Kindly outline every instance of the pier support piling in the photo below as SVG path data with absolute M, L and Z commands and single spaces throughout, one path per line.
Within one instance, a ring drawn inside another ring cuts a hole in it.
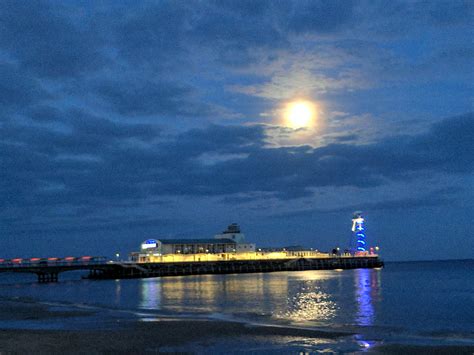
M 58 273 L 56 272 L 52 272 L 48 273 L 37 273 L 38 281 L 39 283 L 43 283 L 58 282 Z

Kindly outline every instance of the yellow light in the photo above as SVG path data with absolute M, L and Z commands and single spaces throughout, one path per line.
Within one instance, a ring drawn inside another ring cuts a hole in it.
M 288 104 L 285 115 L 286 119 L 286 124 L 290 127 L 295 129 L 307 127 L 311 126 L 315 112 L 314 104 L 310 102 L 306 101 L 299 101 Z
M 138 262 L 174 263 L 172 262 L 194 262 L 198 261 L 200 262 L 213 261 L 236 260 L 266 260 L 285 259 L 292 260 L 301 258 L 301 255 L 296 255 L 292 252 L 280 251 L 274 252 L 253 252 L 231 253 L 221 253 L 215 254 L 211 253 L 203 254 L 178 254 L 180 253 L 160 255 L 149 254 Z M 331 256 L 325 253 L 320 253 L 312 251 L 306 251 L 306 256 L 320 258 L 328 258 Z

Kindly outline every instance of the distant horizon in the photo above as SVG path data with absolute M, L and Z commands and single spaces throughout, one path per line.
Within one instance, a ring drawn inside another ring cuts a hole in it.
M 423 260 L 425 259 L 415 260 L 387 260 L 382 257 L 384 256 L 381 256 L 383 261 L 386 263 L 392 263 L 411 262 L 440 262 L 459 261 L 474 261 L 474 258 L 460 259 L 441 259 L 433 260 L 429 259 Z

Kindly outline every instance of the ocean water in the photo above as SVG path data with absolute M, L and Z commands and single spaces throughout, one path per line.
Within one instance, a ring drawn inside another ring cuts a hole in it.
M 230 320 L 253 324 L 303 327 L 331 331 L 348 331 L 356 334 L 348 341 L 367 348 L 382 342 L 386 344 L 395 343 L 426 345 L 474 345 L 474 260 L 387 263 L 384 269 L 333 270 L 220 275 L 210 275 L 103 281 L 80 280 L 77 273 L 61 274 L 59 283 L 37 284 L 33 276 L 0 274 L 0 300 L 21 300 L 45 305 L 53 310 L 90 310 L 94 315 L 86 317 L 0 321 L 0 328 L 18 328 L 39 329 L 43 328 L 76 329 L 95 327 L 111 328 L 131 321 L 144 322 L 159 321 L 160 317 L 167 316 L 182 318 L 201 317 L 222 320 Z M 306 350 L 318 350 L 323 345 L 316 343 L 303 345 Z M 342 344 L 324 344 L 324 349 L 341 349 Z M 267 349 L 277 346 L 281 351 L 285 345 L 260 344 Z

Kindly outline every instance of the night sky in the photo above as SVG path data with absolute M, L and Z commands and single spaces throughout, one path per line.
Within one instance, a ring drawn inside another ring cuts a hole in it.
M 0 5 L 0 257 L 25 257 L 128 254 L 147 238 L 208 238 L 237 221 L 249 240 L 260 246 L 301 245 L 326 250 L 349 245 L 352 211 L 362 210 L 366 218 L 368 244 L 380 246 L 384 260 L 474 258 L 474 122 L 473 105 L 474 1 L 241 1 L 69 1 L 3 1 Z M 312 109 L 310 121 L 300 126 L 288 121 L 288 104 L 303 101 Z

